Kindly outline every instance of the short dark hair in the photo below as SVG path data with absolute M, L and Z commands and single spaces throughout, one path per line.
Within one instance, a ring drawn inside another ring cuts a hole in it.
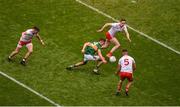
M 100 38 L 99 41 L 101 41 L 105 42 L 106 40 L 104 38 Z
M 123 49 L 122 52 L 128 52 L 128 50 L 127 49 Z
M 120 22 L 122 21 L 126 21 L 126 19 L 122 18 L 121 17 Z
M 40 32 L 40 29 L 36 26 L 34 26 L 33 29 L 34 29 L 39 32 Z

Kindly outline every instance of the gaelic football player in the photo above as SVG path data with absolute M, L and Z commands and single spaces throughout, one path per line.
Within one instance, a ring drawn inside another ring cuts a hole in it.
M 128 96 L 129 89 L 132 83 L 133 79 L 133 72 L 135 71 L 136 67 L 135 61 L 132 57 L 128 55 L 128 51 L 125 49 L 123 50 L 122 51 L 123 56 L 120 58 L 118 65 L 118 68 L 116 74 L 119 75 L 120 79 L 119 83 L 118 83 L 116 95 L 119 95 L 121 91 L 122 85 L 124 80 L 126 79 L 128 80 L 128 84 L 127 82 L 125 92 L 126 96 Z
M 40 30 L 38 27 L 34 27 L 30 29 L 28 29 L 24 32 L 22 32 L 22 35 L 15 50 L 12 52 L 8 58 L 9 61 L 12 61 L 13 57 L 19 53 L 20 49 L 24 46 L 26 46 L 28 50 L 24 57 L 20 63 L 23 65 L 26 65 L 26 62 L 30 55 L 32 54 L 33 50 L 32 38 L 35 36 L 39 40 L 42 45 L 45 45 L 39 34 Z
M 120 46 L 120 44 L 118 40 L 115 36 L 117 32 L 124 32 L 124 33 L 126 36 L 129 42 L 131 42 L 131 41 L 127 28 L 126 21 L 125 19 L 121 19 L 120 22 L 116 23 L 106 23 L 102 28 L 97 31 L 97 32 L 101 32 L 107 27 L 111 27 L 107 33 L 106 31 L 106 40 L 105 45 L 101 48 L 107 48 L 110 44 L 114 44 L 114 46 L 106 56 L 109 57 L 111 57 L 114 51 L 118 49 Z
M 71 69 L 76 68 L 83 65 L 86 65 L 88 61 L 96 61 L 98 62 L 95 69 L 93 71 L 98 74 L 99 72 L 98 73 L 98 68 L 99 68 L 101 64 L 106 63 L 107 63 L 107 62 L 104 57 L 103 57 L 101 52 L 101 48 L 105 43 L 105 39 L 100 39 L 99 42 L 86 42 L 83 47 L 81 51 L 83 53 L 84 57 L 82 61 L 75 64 L 71 65 L 66 68 L 68 70 L 73 70 Z

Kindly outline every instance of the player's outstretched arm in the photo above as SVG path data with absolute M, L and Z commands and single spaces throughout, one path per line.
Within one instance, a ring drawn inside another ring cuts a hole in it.
M 36 35 L 36 36 L 42 45 L 44 46 L 45 44 L 41 38 L 39 34 Z
M 107 63 L 107 62 L 103 56 L 102 55 L 101 50 L 98 50 L 98 55 L 102 61 L 103 63 Z
M 131 41 L 130 36 L 128 30 L 126 29 L 128 28 L 124 29 L 124 34 L 125 32 L 126 37 L 130 43 Z
M 90 45 L 90 42 L 86 42 L 83 46 L 83 47 L 81 51 L 84 55 L 85 49 L 86 47 Z
M 112 23 L 106 23 L 101 29 L 97 30 L 97 32 L 101 32 L 107 27 L 112 25 Z

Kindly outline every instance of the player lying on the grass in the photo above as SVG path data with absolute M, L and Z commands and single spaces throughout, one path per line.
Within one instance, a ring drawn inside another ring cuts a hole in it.
M 129 42 L 131 42 L 131 41 L 127 28 L 126 24 L 126 20 L 125 19 L 121 19 L 120 22 L 116 23 L 106 23 L 102 28 L 97 31 L 97 32 L 101 32 L 107 27 L 111 27 L 109 31 L 107 32 L 106 33 L 106 40 L 105 45 L 101 48 L 106 48 L 111 44 L 109 43 L 114 44 L 114 46 L 106 56 L 110 58 L 115 50 L 117 50 L 120 46 L 120 44 L 118 40 L 115 36 L 116 33 L 119 32 L 124 32 Z
M 22 32 L 22 35 L 15 50 L 12 52 L 8 58 L 9 61 L 12 61 L 13 57 L 18 54 L 21 48 L 25 45 L 27 47 L 28 51 L 25 55 L 21 62 L 22 65 L 26 65 L 26 62 L 29 57 L 32 53 L 33 52 L 33 48 L 32 39 L 34 36 L 38 38 L 38 39 L 42 45 L 45 45 L 39 34 L 40 30 L 38 27 L 34 27 L 30 29 L 29 29 L 24 32 Z
M 73 68 L 74 68 L 87 64 L 88 61 L 96 61 L 98 62 L 95 69 L 93 71 L 96 73 L 98 73 L 98 68 L 99 68 L 101 64 L 106 63 L 107 63 L 107 62 L 104 57 L 103 57 L 101 52 L 101 48 L 105 43 L 105 39 L 100 39 L 99 42 L 86 42 L 83 47 L 81 51 L 84 55 L 84 57 L 83 61 L 77 63 L 73 65 L 68 66 L 66 69 L 71 70 Z
M 125 49 L 123 50 L 122 51 L 123 56 L 120 58 L 118 65 L 118 68 L 116 74 L 119 75 L 120 79 L 119 83 L 118 83 L 116 95 L 119 95 L 120 94 L 123 82 L 125 79 L 128 79 L 128 82 L 126 86 L 125 93 L 128 97 L 128 92 L 133 80 L 133 72 L 135 71 L 136 67 L 135 61 L 132 57 L 128 55 L 128 51 Z

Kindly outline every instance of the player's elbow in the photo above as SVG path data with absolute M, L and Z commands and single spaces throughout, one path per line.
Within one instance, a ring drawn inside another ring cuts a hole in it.
M 87 61 L 84 61 L 82 65 L 86 65 L 87 63 Z
M 104 27 L 104 28 L 109 26 L 109 23 L 105 23 L 103 27 Z

